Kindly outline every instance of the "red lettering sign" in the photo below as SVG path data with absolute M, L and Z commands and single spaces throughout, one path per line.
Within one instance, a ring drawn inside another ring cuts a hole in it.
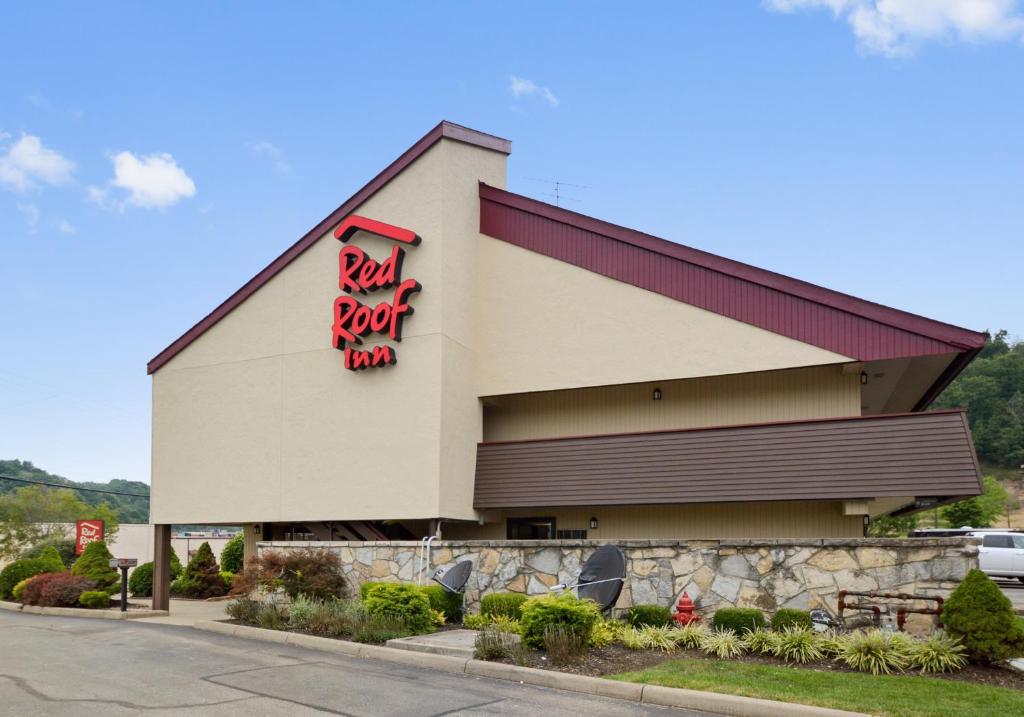
M 80 555 L 84 550 L 86 545 L 91 542 L 104 539 L 104 520 L 78 520 L 76 523 L 76 532 L 75 547 L 76 555 Z
M 372 334 L 384 335 L 396 342 L 401 341 L 403 320 L 415 311 L 409 303 L 410 297 L 421 290 L 421 285 L 414 279 L 402 280 L 401 275 L 405 249 L 398 245 L 394 246 L 389 256 L 381 262 L 371 258 L 361 248 L 346 244 L 339 252 L 339 289 L 347 293 L 335 299 L 333 310 L 332 346 L 344 352 L 344 367 L 353 371 L 395 364 L 397 360 L 396 350 L 388 345 L 375 346 L 371 351 L 356 349 L 347 344 L 362 344 L 362 339 Z M 412 231 L 360 216 L 349 215 L 335 231 L 334 236 L 344 243 L 360 229 L 410 246 L 418 245 L 421 238 Z M 394 288 L 390 301 L 382 301 L 372 306 L 363 303 L 353 295 Z

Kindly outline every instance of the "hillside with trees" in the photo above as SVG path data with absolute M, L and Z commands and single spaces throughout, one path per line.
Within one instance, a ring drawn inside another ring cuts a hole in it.
M 75 498 L 90 506 L 98 506 L 103 503 L 109 505 L 119 523 L 149 523 L 149 485 L 141 482 L 116 479 L 106 482 L 76 482 L 34 466 L 30 461 L 14 460 L 0 460 L 0 475 L 65 486 L 74 491 Z M 21 482 L 0 479 L 0 496 L 5 496 L 29 485 Z M 133 497 L 98 493 L 75 488 L 82 488 L 135 494 L 143 497 Z

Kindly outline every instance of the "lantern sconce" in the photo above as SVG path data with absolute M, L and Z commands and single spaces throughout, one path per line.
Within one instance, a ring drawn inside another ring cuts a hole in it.
M 867 385 L 868 381 L 868 375 L 866 371 L 861 371 L 860 374 L 860 384 L 863 385 Z
M 591 530 L 595 530 L 598 529 L 598 521 L 597 517 L 592 516 L 589 522 L 589 526 Z
M 654 388 L 652 395 L 652 400 L 659 401 L 662 399 L 662 392 L 660 388 Z

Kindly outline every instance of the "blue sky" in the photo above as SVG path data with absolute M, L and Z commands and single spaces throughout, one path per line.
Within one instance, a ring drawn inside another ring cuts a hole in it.
M 494 3 L 302 3 L 273 8 L 268 4 L 23 3 L 7 6 L 0 32 L 0 282 L 0 457 L 25 459 L 73 479 L 149 479 L 150 387 L 144 364 L 443 118 L 512 139 L 510 189 L 547 200 L 545 178 L 586 186 L 566 189 L 568 208 L 863 297 L 971 328 L 1024 333 L 1024 85 L 1024 7 L 1012 0 L 897 0 L 879 9 L 873 0 L 709 0 L 644 6 L 620 2 L 506 5 Z

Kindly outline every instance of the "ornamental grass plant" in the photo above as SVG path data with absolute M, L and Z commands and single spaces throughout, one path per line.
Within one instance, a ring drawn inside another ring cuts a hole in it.
M 743 638 L 732 629 L 723 629 L 719 628 L 709 632 L 703 641 L 700 648 L 705 653 L 722 659 L 739 657 L 743 655 L 746 648 Z

